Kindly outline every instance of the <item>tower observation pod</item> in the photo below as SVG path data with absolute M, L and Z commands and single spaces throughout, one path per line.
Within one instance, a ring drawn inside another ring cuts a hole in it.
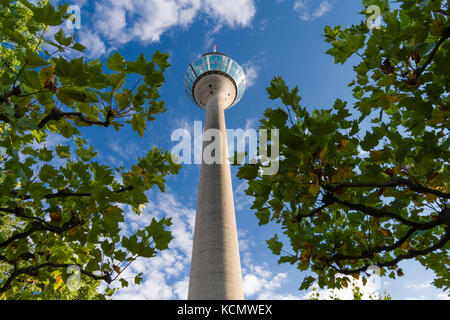
M 246 86 L 246 81 L 244 72 L 240 65 L 226 55 L 216 52 L 214 45 L 214 51 L 203 55 L 189 65 L 184 78 L 184 88 L 189 98 L 200 107 L 206 110 L 206 118 L 203 138 L 202 161 L 199 184 L 192 256 L 188 296 L 188 300 L 239 300 L 244 299 L 233 195 L 229 162 L 227 158 L 227 141 L 224 111 L 237 104 L 244 94 Z M 208 160 L 208 152 L 213 156 L 213 161 Z

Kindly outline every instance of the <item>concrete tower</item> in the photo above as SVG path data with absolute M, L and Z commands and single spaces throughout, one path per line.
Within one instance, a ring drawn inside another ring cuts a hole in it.
M 195 104 L 206 110 L 205 132 L 204 136 L 203 149 L 204 155 L 210 144 L 220 145 L 213 154 L 218 163 L 206 161 L 203 153 L 200 176 L 190 276 L 188 299 L 193 300 L 237 300 L 244 299 L 233 195 L 229 162 L 227 158 L 227 141 L 224 111 L 237 103 L 243 96 L 246 86 L 245 75 L 240 65 L 226 55 L 216 52 L 214 46 L 214 51 L 204 55 L 189 65 L 184 78 L 184 86 L 187 94 Z M 210 128 L 214 132 L 220 132 L 219 141 L 205 135 Z

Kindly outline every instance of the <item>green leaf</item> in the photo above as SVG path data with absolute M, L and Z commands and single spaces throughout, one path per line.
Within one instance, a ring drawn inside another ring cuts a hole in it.
M 83 91 L 78 89 L 72 88 L 60 88 L 57 93 L 57 97 L 64 103 L 68 105 L 69 105 L 76 101 L 83 102 L 88 102 L 90 99 L 88 95 Z
M 39 177 L 41 181 L 48 181 L 53 178 L 58 174 L 58 170 L 57 170 L 53 167 L 47 164 L 46 164 L 42 166 L 42 167 L 39 174 Z
M 64 32 L 61 28 L 54 36 L 55 40 L 61 45 L 64 46 L 68 46 L 72 43 L 73 39 L 72 37 L 66 37 Z
M 277 234 L 274 234 L 276 235 L 272 238 L 266 241 L 268 245 L 268 247 L 272 252 L 272 253 L 276 255 L 280 255 L 281 250 L 283 246 L 284 245 L 280 242 Z
M 24 79 L 24 84 L 33 89 L 35 89 L 37 90 L 42 88 L 39 75 L 35 70 L 31 70 L 27 69 L 23 71 Z
M 156 50 L 152 57 L 152 62 L 153 62 L 159 66 L 162 71 L 171 65 L 168 62 L 169 54 L 161 53 L 157 50 Z
M 299 289 L 300 290 L 305 290 L 309 289 L 312 284 L 315 280 L 315 278 L 311 276 L 307 276 L 309 277 L 305 277 Z
M 154 242 L 156 249 L 161 250 L 168 248 L 168 245 L 172 238 L 171 233 L 164 228 L 171 225 L 170 219 L 164 219 L 157 221 L 153 217 L 151 224 L 145 228 L 149 236 L 151 236 Z
M 379 142 L 378 135 L 375 133 L 373 133 L 367 132 L 363 140 L 360 145 L 361 145 L 361 148 L 365 151 L 369 151 L 371 150 L 379 144 Z
M 114 54 L 110 55 L 108 59 L 107 60 L 107 67 L 117 72 L 123 72 L 125 67 L 125 61 L 123 57 L 116 51 Z
M 72 47 L 72 49 L 77 51 L 84 52 L 85 52 L 86 47 L 83 45 L 79 43 L 75 43 Z
M 38 6 L 30 8 L 33 12 L 33 18 L 36 22 L 51 26 L 57 26 L 63 24 L 63 18 L 67 11 L 68 4 L 61 6 L 56 11 L 51 3 L 46 3 L 42 6 Z
M 258 175 L 259 169 L 257 165 L 248 164 L 244 164 L 243 166 L 239 168 L 238 175 L 239 178 L 248 180 L 252 180 L 258 177 Z
M 31 67 L 39 67 L 44 66 L 49 64 L 49 62 L 40 56 L 32 50 L 28 48 L 26 49 L 26 53 L 27 65 L 29 65 Z
M 82 160 L 86 162 L 97 156 L 97 152 L 95 152 L 93 146 L 88 147 L 90 148 L 78 148 L 76 151 L 77 154 L 81 159 Z
M 128 281 L 124 280 L 126 279 L 121 278 L 118 280 L 120 280 L 122 288 L 127 287 L 128 287 L 129 284 Z
M 129 107 L 132 101 L 132 98 L 131 93 L 125 92 L 123 93 L 117 93 L 115 96 L 115 98 L 121 110 L 124 110 Z
M 137 131 L 140 137 L 144 137 L 143 136 L 146 126 L 146 122 L 144 117 L 134 114 L 131 121 L 132 125 L 132 128 L 136 131 Z
M 279 108 L 274 110 L 270 109 L 269 109 L 265 111 L 265 115 L 268 119 L 270 124 L 275 128 L 280 128 L 285 126 L 288 118 L 288 114 L 283 110 Z
M 255 213 L 259 220 L 259 226 L 268 224 L 270 216 L 270 210 L 265 208 L 263 209 L 257 211 L 259 212 Z
M 39 158 L 40 160 L 48 162 L 49 161 L 53 158 L 53 154 L 52 150 L 49 150 L 45 147 L 39 151 Z
M 111 79 L 112 85 L 113 90 L 115 91 L 119 89 L 124 85 L 126 78 L 126 73 L 125 73 L 121 72 L 123 73 L 119 73 L 111 75 Z
M 64 146 L 60 144 L 57 146 L 56 146 L 55 150 L 57 154 L 60 158 L 69 158 L 70 156 L 70 147 L 68 146 Z
M 115 206 L 109 206 L 103 213 L 103 224 L 105 228 L 108 232 L 114 232 L 118 227 L 118 223 L 124 221 L 123 214 L 123 210 Z
M 134 283 L 135 281 L 135 284 L 140 285 L 143 280 L 143 276 L 142 278 L 143 273 L 139 273 L 136 277 L 135 275 Z
M 267 88 L 267 92 L 269 93 L 269 98 L 273 100 L 280 98 L 287 92 L 287 87 L 284 81 L 281 77 L 275 77 L 271 82 L 271 87 Z
M 127 252 L 120 250 L 119 250 L 114 253 L 114 258 L 119 261 L 124 261 L 126 257 Z

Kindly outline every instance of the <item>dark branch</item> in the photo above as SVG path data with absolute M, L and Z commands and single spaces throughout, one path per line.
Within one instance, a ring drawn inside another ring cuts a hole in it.
M 447 231 L 441 239 L 437 243 L 432 246 L 422 250 L 409 250 L 407 254 L 399 255 L 395 259 L 388 261 L 374 264 L 379 267 L 392 267 L 397 265 L 401 261 L 406 259 L 410 259 L 414 258 L 418 256 L 426 255 L 439 249 L 443 247 L 450 239 L 450 234 L 447 227 Z M 348 275 L 367 271 L 371 265 L 366 265 L 360 268 L 351 270 L 342 268 L 336 268 L 335 266 L 331 265 L 334 269 L 340 273 Z
M 402 178 L 393 178 L 391 181 L 383 183 L 371 182 L 356 182 L 352 183 L 328 184 L 324 185 L 324 188 L 331 191 L 336 190 L 343 188 L 385 188 L 396 187 L 404 185 L 408 186 L 411 190 L 417 192 L 426 194 L 432 194 L 442 198 L 450 199 L 450 193 L 443 192 L 423 186 L 408 179 Z
M 40 269 L 48 267 L 55 268 L 67 268 L 74 265 L 80 267 L 80 273 L 90 277 L 96 280 L 105 280 L 108 284 L 112 282 L 111 277 L 109 273 L 102 276 L 96 275 L 90 272 L 83 270 L 80 265 L 74 264 L 64 264 L 48 263 L 48 262 L 36 266 L 32 266 L 24 268 L 16 269 L 12 272 L 10 276 L 5 280 L 2 287 L 0 287 L 0 293 L 7 291 L 16 277 L 22 274 L 26 274 L 32 276 L 37 274 Z
M 447 16 L 450 16 L 450 14 L 447 12 L 441 9 L 437 9 L 439 10 L 433 10 L 433 12 L 440 13 Z
M 4 123 L 8 123 L 10 122 L 9 118 L 5 115 L 1 113 L 0 114 L 0 120 L 6 122 Z
M 86 192 L 75 192 L 64 190 L 51 194 L 47 194 L 42 198 L 49 199 L 59 198 L 76 197 L 88 197 L 92 195 L 92 193 Z M 32 198 L 30 195 L 18 195 L 17 192 L 11 192 L 12 195 L 19 198 L 23 200 L 28 200 Z M 135 188 L 132 186 L 127 186 L 129 187 L 125 187 L 118 190 L 112 191 L 115 193 L 122 193 L 124 192 L 133 190 Z M 6 211 L 1 209 L 0 209 L 0 211 Z M 12 210 L 14 209 L 10 209 L 8 210 Z
M 0 261 L 3 261 L 8 263 L 9 264 L 14 265 L 16 264 L 18 260 L 28 260 L 33 259 L 35 258 L 34 254 L 33 254 L 29 252 L 28 252 L 20 254 L 15 260 L 8 260 L 5 255 L 0 255 Z
M 300 214 L 296 215 L 295 220 L 298 222 L 300 222 L 303 218 L 310 217 L 316 214 L 330 205 L 332 203 L 326 203 L 319 207 L 307 214 Z
M 427 230 L 436 226 L 445 224 L 450 222 L 450 214 L 441 215 L 437 218 L 433 220 L 424 223 L 416 222 L 407 219 L 397 214 L 387 211 L 380 210 L 372 207 L 368 207 L 362 204 L 355 204 L 345 200 L 340 200 L 336 197 L 332 195 L 334 202 L 341 204 L 350 208 L 354 210 L 359 211 L 365 214 L 376 218 L 389 217 L 418 230 Z
M 35 220 L 28 227 L 25 231 L 17 233 L 13 235 L 8 239 L 0 243 L 0 248 L 8 245 L 14 241 L 20 239 L 25 238 L 37 231 L 47 231 L 55 233 L 60 234 L 74 227 L 82 225 L 86 222 L 73 217 L 68 221 L 64 223 L 61 227 L 55 226 L 47 222 L 41 218 L 21 214 L 19 209 L 17 209 L 17 216 L 22 217 L 33 219 Z M 1 211 L 10 212 L 11 209 L 0 208 Z
M 438 41 L 430 53 L 427 59 L 423 65 L 414 71 L 414 74 L 418 77 L 421 75 L 432 61 L 439 48 L 444 41 L 447 40 L 450 35 L 450 27 L 446 27 L 443 31 L 443 35 Z
M 98 125 L 102 126 L 107 127 L 110 125 L 111 118 L 113 117 L 113 113 L 110 111 L 108 111 L 106 117 L 105 121 L 98 121 L 90 120 L 84 117 L 84 115 L 80 112 L 63 112 L 57 108 L 53 108 L 50 113 L 39 122 L 38 127 L 42 129 L 47 123 L 53 120 L 54 120 L 58 121 L 64 117 L 78 117 L 79 120 L 85 123 L 92 125 Z
M 376 246 L 365 251 L 364 251 L 359 255 L 352 255 L 336 254 L 331 257 L 328 261 L 329 262 L 347 260 L 356 260 L 373 258 L 374 254 L 388 251 L 392 251 L 399 247 L 408 240 L 417 229 L 411 227 L 406 234 L 401 238 L 391 245 L 385 246 Z

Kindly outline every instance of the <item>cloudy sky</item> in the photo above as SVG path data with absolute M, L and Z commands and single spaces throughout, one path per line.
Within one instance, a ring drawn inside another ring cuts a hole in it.
M 327 45 L 321 37 L 325 25 L 349 25 L 360 22 L 361 1 L 354 0 L 146 0 L 75 0 L 69 3 L 81 7 L 81 27 L 78 33 L 80 41 L 88 48 L 86 59 L 100 58 L 103 62 L 108 54 L 117 50 L 127 59 L 135 60 L 141 52 L 150 57 L 155 50 L 169 53 L 171 66 L 166 74 L 167 82 L 160 93 L 167 104 L 167 111 L 148 127 L 142 140 L 132 130 L 124 129 L 117 133 L 111 130 L 87 129 L 83 131 L 99 153 L 99 160 L 114 166 L 130 166 L 153 145 L 170 150 L 177 144 L 171 141 L 171 133 L 178 128 L 186 128 L 193 133 L 194 121 L 203 121 L 205 113 L 189 101 L 183 90 L 183 76 L 189 63 L 201 54 L 211 51 L 213 45 L 240 63 L 247 74 L 248 88 L 240 104 L 226 112 L 228 128 L 257 128 L 264 110 L 276 105 L 268 99 L 265 89 L 275 75 L 281 75 L 290 86 L 298 85 L 305 105 L 310 109 L 328 107 L 338 98 L 352 102 L 351 92 L 347 85 L 353 78 L 352 66 L 356 60 L 351 60 L 344 66 L 334 65 L 332 57 L 326 55 Z M 136 260 L 123 274 L 125 279 L 143 271 L 145 279 L 141 285 L 120 289 L 114 298 L 121 299 L 186 299 L 187 291 L 199 172 L 199 165 L 184 165 L 180 175 L 169 178 L 167 192 L 163 194 L 153 190 L 148 193 L 150 201 L 140 217 L 125 208 L 127 213 L 123 233 L 127 234 L 145 225 L 154 217 L 173 216 L 172 231 L 174 238 L 169 247 L 156 258 Z M 307 299 L 312 293 L 298 290 L 301 280 L 310 273 L 298 271 L 293 265 L 277 265 L 277 258 L 270 253 L 264 241 L 281 232 L 279 224 L 258 227 L 256 218 L 250 208 L 252 200 L 245 195 L 246 184 L 233 177 L 233 182 L 245 295 L 246 299 Z M 432 286 L 433 273 L 425 270 L 416 262 L 406 262 L 401 265 L 406 275 L 398 280 L 386 279 L 369 282 L 365 291 L 372 292 L 378 287 L 386 291 L 395 299 L 444 299 L 447 295 Z M 342 298 L 351 298 L 351 290 L 333 293 Z M 325 290 L 320 292 L 322 298 L 328 298 L 331 293 Z

